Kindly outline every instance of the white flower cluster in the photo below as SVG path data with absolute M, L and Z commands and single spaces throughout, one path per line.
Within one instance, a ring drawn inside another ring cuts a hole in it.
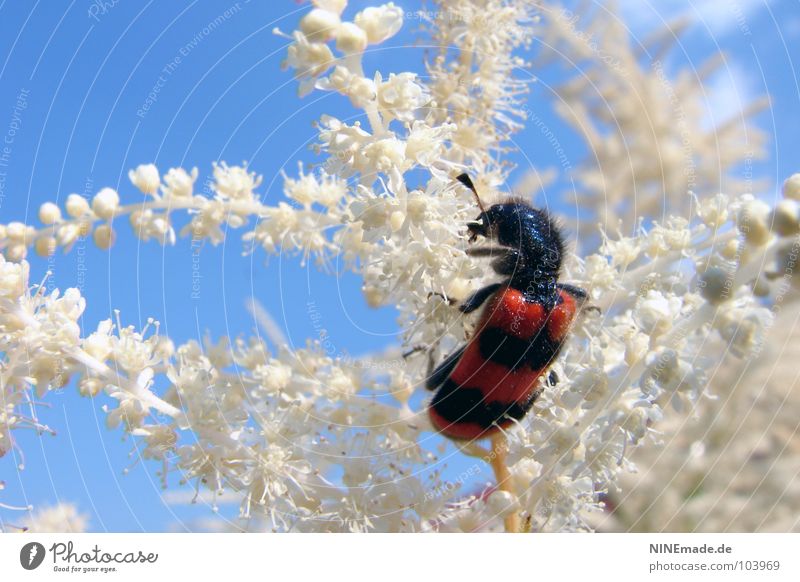
M 416 440 L 419 433 L 408 407 L 385 404 L 373 397 L 393 388 L 407 400 L 412 391 L 399 377 L 391 387 L 326 356 L 318 346 L 272 356 L 260 341 L 200 345 L 193 341 L 178 347 L 157 334 L 158 323 L 152 322 L 142 332 L 104 320 L 90 336 L 81 339 L 77 322 L 86 304 L 76 289 L 44 296 L 38 287 L 28 290 L 27 263 L 15 264 L 2 261 L 4 287 L 0 307 L 0 331 L 5 412 L 1 419 L 3 454 L 13 443 L 10 430 L 35 421 L 18 415 L 34 390 L 40 394 L 74 379 L 83 394 L 93 395 L 104 389 L 118 404 L 106 410 L 108 428 L 120 427 L 143 441 L 142 457 L 163 463 L 163 481 L 176 470 L 183 480 L 218 491 L 228 486 L 242 496 L 242 516 L 267 516 L 274 529 L 325 530 L 364 530 L 374 523 L 387 530 L 415 529 L 423 518 L 435 518 L 438 506 L 432 503 L 426 510 L 412 502 L 425 492 L 421 479 L 403 470 L 405 465 L 427 463 Z M 324 478 L 333 466 L 344 470 L 344 483 L 359 495 L 341 489 Z M 353 442 L 363 443 L 362 450 L 384 452 L 374 457 L 354 453 Z M 190 430 L 194 437 L 181 444 L 179 434 Z M 156 393 L 156 383 L 165 385 L 161 396 Z
M 759 271 L 780 278 L 787 272 L 784 258 L 787 244 L 798 249 L 798 238 L 770 235 L 757 243 L 747 242 L 747 228 L 770 228 L 767 214 L 749 224 L 743 219 L 753 202 L 741 197 L 722 206 L 727 219 L 685 221 L 676 219 L 631 238 L 607 239 L 600 253 L 586 257 L 572 274 L 591 290 L 604 315 L 588 315 L 560 366 L 566 385 L 563 390 L 546 391 L 536 407 L 530 431 L 524 434 L 519 452 L 520 490 L 525 492 L 522 503 L 541 521 L 537 529 L 576 529 L 587 516 L 580 513 L 581 502 L 619 494 L 615 484 L 619 471 L 633 468 L 628 459 L 631 447 L 656 440 L 664 429 L 662 418 L 692 410 L 708 395 L 705 387 L 721 361 L 730 354 L 752 358 L 761 351 L 767 329 L 772 325 L 774 313 L 752 293 Z M 787 290 L 775 285 L 764 290 L 775 299 Z
M 727 357 L 710 363 L 707 391 L 711 396 L 679 414 L 671 414 L 659 425 L 660 447 L 639 447 L 631 457 L 639 471 L 621 475 L 618 490 L 610 494 L 607 500 L 613 511 L 592 517 L 592 526 L 604 531 L 697 531 L 716 532 L 739 531 L 796 531 L 800 522 L 800 485 L 797 478 L 797 457 L 800 447 L 798 384 L 795 359 L 800 353 L 796 324 L 800 304 L 783 305 L 791 290 L 779 285 L 771 310 L 775 316 L 768 340 L 756 358 L 741 360 Z M 792 252 L 796 258 L 800 248 L 794 238 Z
M 752 172 L 743 173 L 736 168 L 751 167 L 755 159 L 763 158 L 766 135 L 748 119 L 768 105 L 766 98 L 743 104 L 743 109 L 730 119 L 719 119 L 719 111 L 709 111 L 709 101 L 718 96 L 709 90 L 710 82 L 726 63 L 722 55 L 694 67 L 685 67 L 672 76 L 665 61 L 688 24 L 681 19 L 639 42 L 631 37 L 623 19 L 601 7 L 576 13 L 557 3 L 541 2 L 542 25 L 536 31 L 546 49 L 538 64 L 557 59 L 571 67 L 569 79 L 555 89 L 559 100 L 555 105 L 556 112 L 584 140 L 591 153 L 576 169 L 579 203 L 588 208 L 598 208 L 600 221 L 615 227 L 617 219 L 623 219 L 626 228 L 631 228 L 640 216 L 657 217 L 663 212 L 688 215 L 691 199 L 686 192 L 724 191 L 732 195 L 754 191 L 767 185 L 752 182 Z
M 318 153 L 326 157 L 320 171 L 285 178 L 286 202 L 266 206 L 254 192 L 262 180 L 246 168 L 216 164 L 209 197 L 193 193 L 198 172 L 172 169 L 163 177 L 152 164 L 132 170 L 129 177 L 147 199 L 124 207 L 115 191 L 104 188 L 90 201 L 70 196 L 65 220 L 55 204 L 42 206 L 40 229 L 13 222 L 0 231 L 0 347 L 4 416 L 0 416 L 0 455 L 12 446 L 11 428 L 40 421 L 19 414 L 31 396 L 74 380 L 85 396 L 105 391 L 117 401 L 107 412 L 107 423 L 142 439 L 144 457 L 161 462 L 164 484 L 176 472 L 183 482 L 215 493 L 232 489 L 241 499 L 241 514 L 268 529 L 284 531 L 495 531 L 512 514 L 530 531 L 585 529 L 612 494 L 635 446 L 653 447 L 663 417 L 692 407 L 704 398 L 709 369 L 729 351 L 746 358 L 758 354 L 778 303 L 791 298 L 800 227 L 798 176 L 786 180 L 784 200 L 773 209 L 749 195 L 697 198 L 693 218 L 664 218 L 628 237 L 606 237 L 598 253 L 571 260 L 564 278 L 590 290 L 593 309 L 587 309 L 557 365 L 561 383 L 545 392 L 529 416 L 508 434 L 511 486 L 468 496 L 441 476 L 441 450 L 432 450 L 425 413 L 409 404 L 422 379 L 423 357 L 386 370 L 372 361 L 333 360 L 313 341 L 305 349 L 269 351 L 259 339 L 176 344 L 159 335 L 156 321 L 140 331 L 107 320 L 85 339 L 76 323 L 85 302 L 76 290 L 46 295 L 30 284 L 26 250 L 32 246 L 47 254 L 93 232 L 99 247 L 113 243 L 113 220 L 127 214 L 138 236 L 165 244 L 176 241 L 170 214 L 183 209 L 192 217 L 181 233 L 219 243 L 226 229 L 257 223 L 242 235 L 249 249 L 297 253 L 320 261 L 338 254 L 363 278 L 364 294 L 372 306 L 395 305 L 408 332 L 405 346 L 432 345 L 436 357 L 468 337 L 470 323 L 446 299 L 462 299 L 484 282 L 488 268 L 466 254 L 464 223 L 478 214 L 468 192 L 452 183 L 455 173 L 475 170 L 479 189 L 488 194 L 508 173 L 500 158 L 522 116 L 521 97 L 527 87 L 512 74 L 524 62 L 515 52 L 530 42 L 536 3 L 510 0 L 467 0 L 454 7 L 442 1 L 430 21 L 434 41 L 444 48 L 428 65 L 428 81 L 410 72 L 364 74 L 361 53 L 398 32 L 404 12 L 392 4 L 364 9 L 350 21 L 343 20 L 346 0 L 317 0 L 291 36 L 286 63 L 301 81 L 301 92 L 317 89 L 340 93 L 364 113 L 366 125 L 325 116 L 320 120 Z M 492 452 L 470 444 L 463 451 L 491 459 Z
M 29 266 L 27 262 L 11 263 L 0 254 L 0 363 L 0 383 L 3 407 L 0 411 L 0 458 L 16 446 L 10 430 L 26 427 L 45 433 L 51 430 L 39 421 L 35 413 L 34 399 L 43 397 L 48 389 L 65 385 L 69 379 L 69 372 L 64 362 L 61 347 L 79 341 L 80 328 L 77 322 L 85 307 L 85 302 L 77 290 L 70 289 L 61 297 L 56 290 L 47 297 L 38 291 L 29 293 Z

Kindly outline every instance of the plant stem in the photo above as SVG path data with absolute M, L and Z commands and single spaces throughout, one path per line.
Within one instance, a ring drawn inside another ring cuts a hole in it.
M 508 444 L 504 432 L 499 432 L 491 437 L 492 451 L 490 463 L 494 473 L 498 489 L 510 493 L 514 495 L 512 480 L 506 461 L 508 450 Z M 520 533 L 520 519 L 517 510 L 505 517 L 504 522 L 506 533 Z

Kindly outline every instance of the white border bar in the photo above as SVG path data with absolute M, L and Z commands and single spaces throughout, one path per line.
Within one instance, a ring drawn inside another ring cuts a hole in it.
M 184 580 L 200 575 L 202 580 L 238 581 L 309 580 L 316 582 L 402 580 L 406 582 L 436 580 L 451 582 L 482 580 L 550 581 L 607 578 L 617 581 L 668 580 L 800 580 L 800 534 L 433 534 L 212 534 L 0 534 L 0 580 L 64 580 L 95 579 L 123 581 Z M 21 549 L 31 542 L 40 542 L 47 552 L 38 568 L 28 571 L 21 566 Z M 147 559 L 150 554 L 157 554 L 156 560 L 144 563 L 118 563 L 114 560 Z M 70 541 L 73 555 L 67 556 Z M 84 567 L 99 570 L 83 572 Z

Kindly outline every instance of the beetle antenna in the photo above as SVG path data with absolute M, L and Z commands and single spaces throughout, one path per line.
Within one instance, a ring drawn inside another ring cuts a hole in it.
M 476 199 L 478 206 L 482 213 L 486 212 L 481 200 L 479 196 L 476 188 L 470 177 L 467 173 L 462 173 L 456 177 L 456 180 L 460 182 L 470 190 L 472 191 Z

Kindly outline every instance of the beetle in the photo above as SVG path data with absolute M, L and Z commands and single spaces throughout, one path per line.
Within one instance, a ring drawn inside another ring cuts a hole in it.
M 470 243 L 482 237 L 492 242 L 491 246 L 469 248 L 467 254 L 477 257 L 493 257 L 491 268 L 504 279 L 479 289 L 458 307 L 465 315 L 484 307 L 476 329 L 467 343 L 448 356 L 426 379 L 426 388 L 435 392 L 428 409 L 433 426 L 444 435 L 455 440 L 472 440 L 489 436 L 523 418 L 542 391 L 541 381 L 560 352 L 578 312 L 588 296 L 584 289 L 558 281 L 565 247 L 562 230 L 548 213 L 519 198 L 512 198 L 485 209 L 470 176 L 461 173 L 456 179 L 473 192 L 481 212 L 476 220 L 467 224 Z M 550 371 L 549 378 L 551 385 L 558 381 L 555 373 Z

